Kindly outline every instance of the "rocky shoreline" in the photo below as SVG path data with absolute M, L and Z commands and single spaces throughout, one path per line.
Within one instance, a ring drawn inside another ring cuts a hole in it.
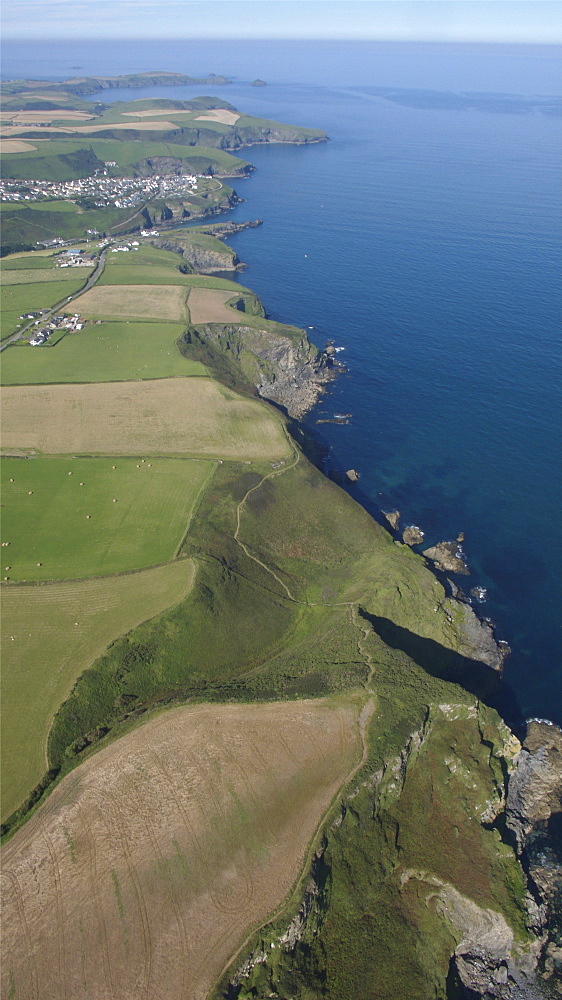
M 521 950 L 504 918 L 493 910 L 482 910 L 447 884 L 437 889 L 445 919 L 455 925 L 461 937 L 451 961 L 459 996 L 469 1000 L 539 1000 L 555 996 L 553 984 L 562 980 L 562 773 L 562 731 L 550 723 L 529 722 L 521 742 L 504 726 L 511 754 L 494 807 L 481 815 L 483 826 L 505 823 L 505 837 L 512 842 L 527 879 L 526 911 L 531 943 Z M 326 383 L 337 375 L 329 354 L 314 347 L 303 330 L 300 339 L 274 332 L 264 326 L 206 324 L 190 331 L 190 338 L 231 362 L 250 382 L 261 397 L 282 407 L 297 422 L 314 406 Z M 458 599 L 459 591 L 451 582 L 453 597 L 461 614 L 461 647 L 457 650 L 469 670 L 483 670 L 475 685 L 500 682 L 505 660 L 510 651 L 507 643 L 497 641 L 491 621 L 480 619 L 467 600 Z M 462 546 L 463 532 L 454 541 L 438 543 L 422 552 L 436 573 L 469 574 Z M 234 996 L 237 985 L 267 955 L 260 952 L 252 956 L 229 984 Z M 405 527 L 399 544 L 420 547 L 425 534 L 416 524 Z M 400 511 L 385 513 L 391 532 L 399 531 Z M 304 923 L 313 908 L 312 899 L 304 898 Z M 456 681 L 464 686 L 466 678 L 459 676 Z

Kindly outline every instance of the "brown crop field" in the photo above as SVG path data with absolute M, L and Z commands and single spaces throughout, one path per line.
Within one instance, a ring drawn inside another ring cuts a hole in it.
M 137 285 L 111 285 L 95 286 L 83 295 L 74 300 L 71 308 L 88 317 L 113 318 L 150 318 L 165 321 L 182 321 L 187 319 L 186 298 L 186 288 L 180 285 L 162 285 L 141 286 Z
M 192 584 L 195 570 L 191 560 L 182 559 L 164 566 L 117 577 L 34 586 L 2 587 L 2 616 L 4 647 L 1 681 L 2 740 L 1 745 L 2 780 L 2 819 L 15 810 L 46 771 L 46 741 L 53 717 L 78 677 L 115 639 L 135 626 L 176 604 L 186 596 Z
M 252 927 L 261 924 L 284 900 L 298 876 L 310 842 L 333 799 L 362 756 L 359 707 L 348 698 L 258 705 L 183 706 L 164 713 L 108 746 L 67 776 L 3 851 L 3 996 L 22 1000 L 203 1000 Z
M 240 313 L 226 306 L 226 302 L 233 298 L 233 292 L 229 290 L 223 290 L 200 287 L 192 287 L 189 291 L 188 306 L 192 324 L 203 323 L 232 323 L 240 320 Z
M 242 398 L 207 378 L 188 377 L 128 382 L 4 387 L 1 400 L 2 440 L 4 450 L 22 449 L 37 450 L 50 454 L 109 454 L 132 455 L 170 454 L 245 460 L 273 460 L 290 455 L 290 448 L 280 423 L 266 407 L 257 402 Z

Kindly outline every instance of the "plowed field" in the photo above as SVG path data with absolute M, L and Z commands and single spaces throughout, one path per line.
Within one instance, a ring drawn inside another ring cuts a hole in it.
M 335 794 L 362 756 L 357 707 L 350 703 L 318 701 L 264 705 L 182 707 L 165 713 L 106 748 L 67 777 L 3 852 L 4 996 L 19 1000 L 202 1000 L 252 926 L 261 923 L 281 903 L 297 877 L 309 843 Z

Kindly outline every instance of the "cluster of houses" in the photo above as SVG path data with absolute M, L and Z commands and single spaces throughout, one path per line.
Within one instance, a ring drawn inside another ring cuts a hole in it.
M 81 250 L 67 250 L 60 256 L 56 258 L 56 265 L 61 268 L 72 267 L 79 267 L 92 266 L 95 255 L 84 256 L 84 252 Z
M 73 200 L 87 199 L 97 207 L 106 207 L 111 206 L 122 208 L 134 206 L 148 199 L 173 195 L 179 196 L 197 192 L 200 175 L 154 175 L 150 177 L 110 177 L 107 167 L 87 177 L 58 182 L 37 180 L 9 179 L 0 181 L 0 202 L 31 202 L 41 200 Z
M 77 313 L 72 316 L 66 316 L 62 314 L 53 316 L 44 326 L 34 332 L 33 336 L 29 341 L 30 346 L 39 346 L 44 344 L 55 330 L 78 331 L 82 329 L 84 325 L 80 315 Z M 34 324 L 38 327 L 41 323 L 41 319 L 37 319 Z M 20 318 L 32 318 L 33 314 L 27 314 L 27 316 Z

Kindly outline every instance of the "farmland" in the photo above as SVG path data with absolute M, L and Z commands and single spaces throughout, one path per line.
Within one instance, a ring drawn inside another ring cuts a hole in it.
M 236 313 L 225 304 L 232 298 L 232 292 L 223 290 L 194 287 L 190 291 L 188 301 L 191 322 L 195 324 L 208 322 L 225 323 L 231 323 L 236 321 Z
M 195 565 L 189 560 L 183 559 L 164 566 L 106 579 L 54 583 L 47 586 L 24 586 L 4 588 L 2 598 L 3 629 L 5 640 L 1 680 L 2 726 L 1 760 L 2 768 L 2 814 L 7 817 L 22 802 L 46 771 L 46 742 L 53 718 L 80 673 L 102 653 L 108 645 L 125 632 L 182 600 L 191 588 Z
M 181 321 L 187 319 L 185 290 L 180 287 L 168 285 L 148 285 L 140 289 L 135 285 L 118 285 L 116 286 L 103 287 L 96 286 L 75 300 L 73 307 L 83 315 L 98 318 L 151 318 L 170 321 Z
M 22 322 L 19 318 L 20 314 L 49 308 L 76 292 L 84 285 L 90 272 L 85 267 L 84 271 L 74 272 L 71 278 L 60 278 L 57 271 L 57 280 L 51 279 L 32 283 L 3 285 L 0 290 L 0 305 L 2 320 L 2 337 L 4 338 L 13 332 Z
M 2 463 L 2 488 L 3 498 L 2 541 L 10 544 L 5 548 L 2 576 L 13 582 L 85 578 L 123 572 L 163 563 L 172 559 L 185 533 L 193 508 L 214 466 L 210 462 L 173 459 L 144 460 L 124 457 L 113 463 L 110 459 L 83 459 L 41 458 L 26 460 L 3 458 Z
M 38 450 L 49 454 L 176 455 L 211 458 L 241 458 L 247 460 L 273 460 L 289 456 L 290 448 L 278 418 L 261 403 L 242 398 L 207 378 L 175 378 L 141 382 L 99 383 L 87 385 L 29 386 L 5 388 L 2 395 L 3 446 L 5 450 L 16 449 Z
M 174 376 L 203 376 L 207 373 L 201 363 L 184 358 L 175 343 L 185 330 L 185 324 L 140 321 L 112 322 L 104 321 L 101 325 L 89 322 L 82 331 L 68 333 L 54 345 L 35 348 L 22 344 L 15 344 L 5 351 L 2 357 L 2 381 L 5 385 L 113 381 L 150 378 L 159 379 Z
M 37 1000 L 49 996 L 72 996 L 73 1000 L 147 1000 L 162 995 L 202 1000 L 251 926 L 261 923 L 283 900 L 301 869 L 309 842 L 340 787 L 360 759 L 362 748 L 358 718 L 362 701 L 346 699 L 253 706 L 197 706 L 172 709 L 121 738 L 64 779 L 45 804 L 4 850 L 4 991 L 13 983 L 13 1000 Z M 29 927 L 33 927 L 33 949 L 30 953 Z

